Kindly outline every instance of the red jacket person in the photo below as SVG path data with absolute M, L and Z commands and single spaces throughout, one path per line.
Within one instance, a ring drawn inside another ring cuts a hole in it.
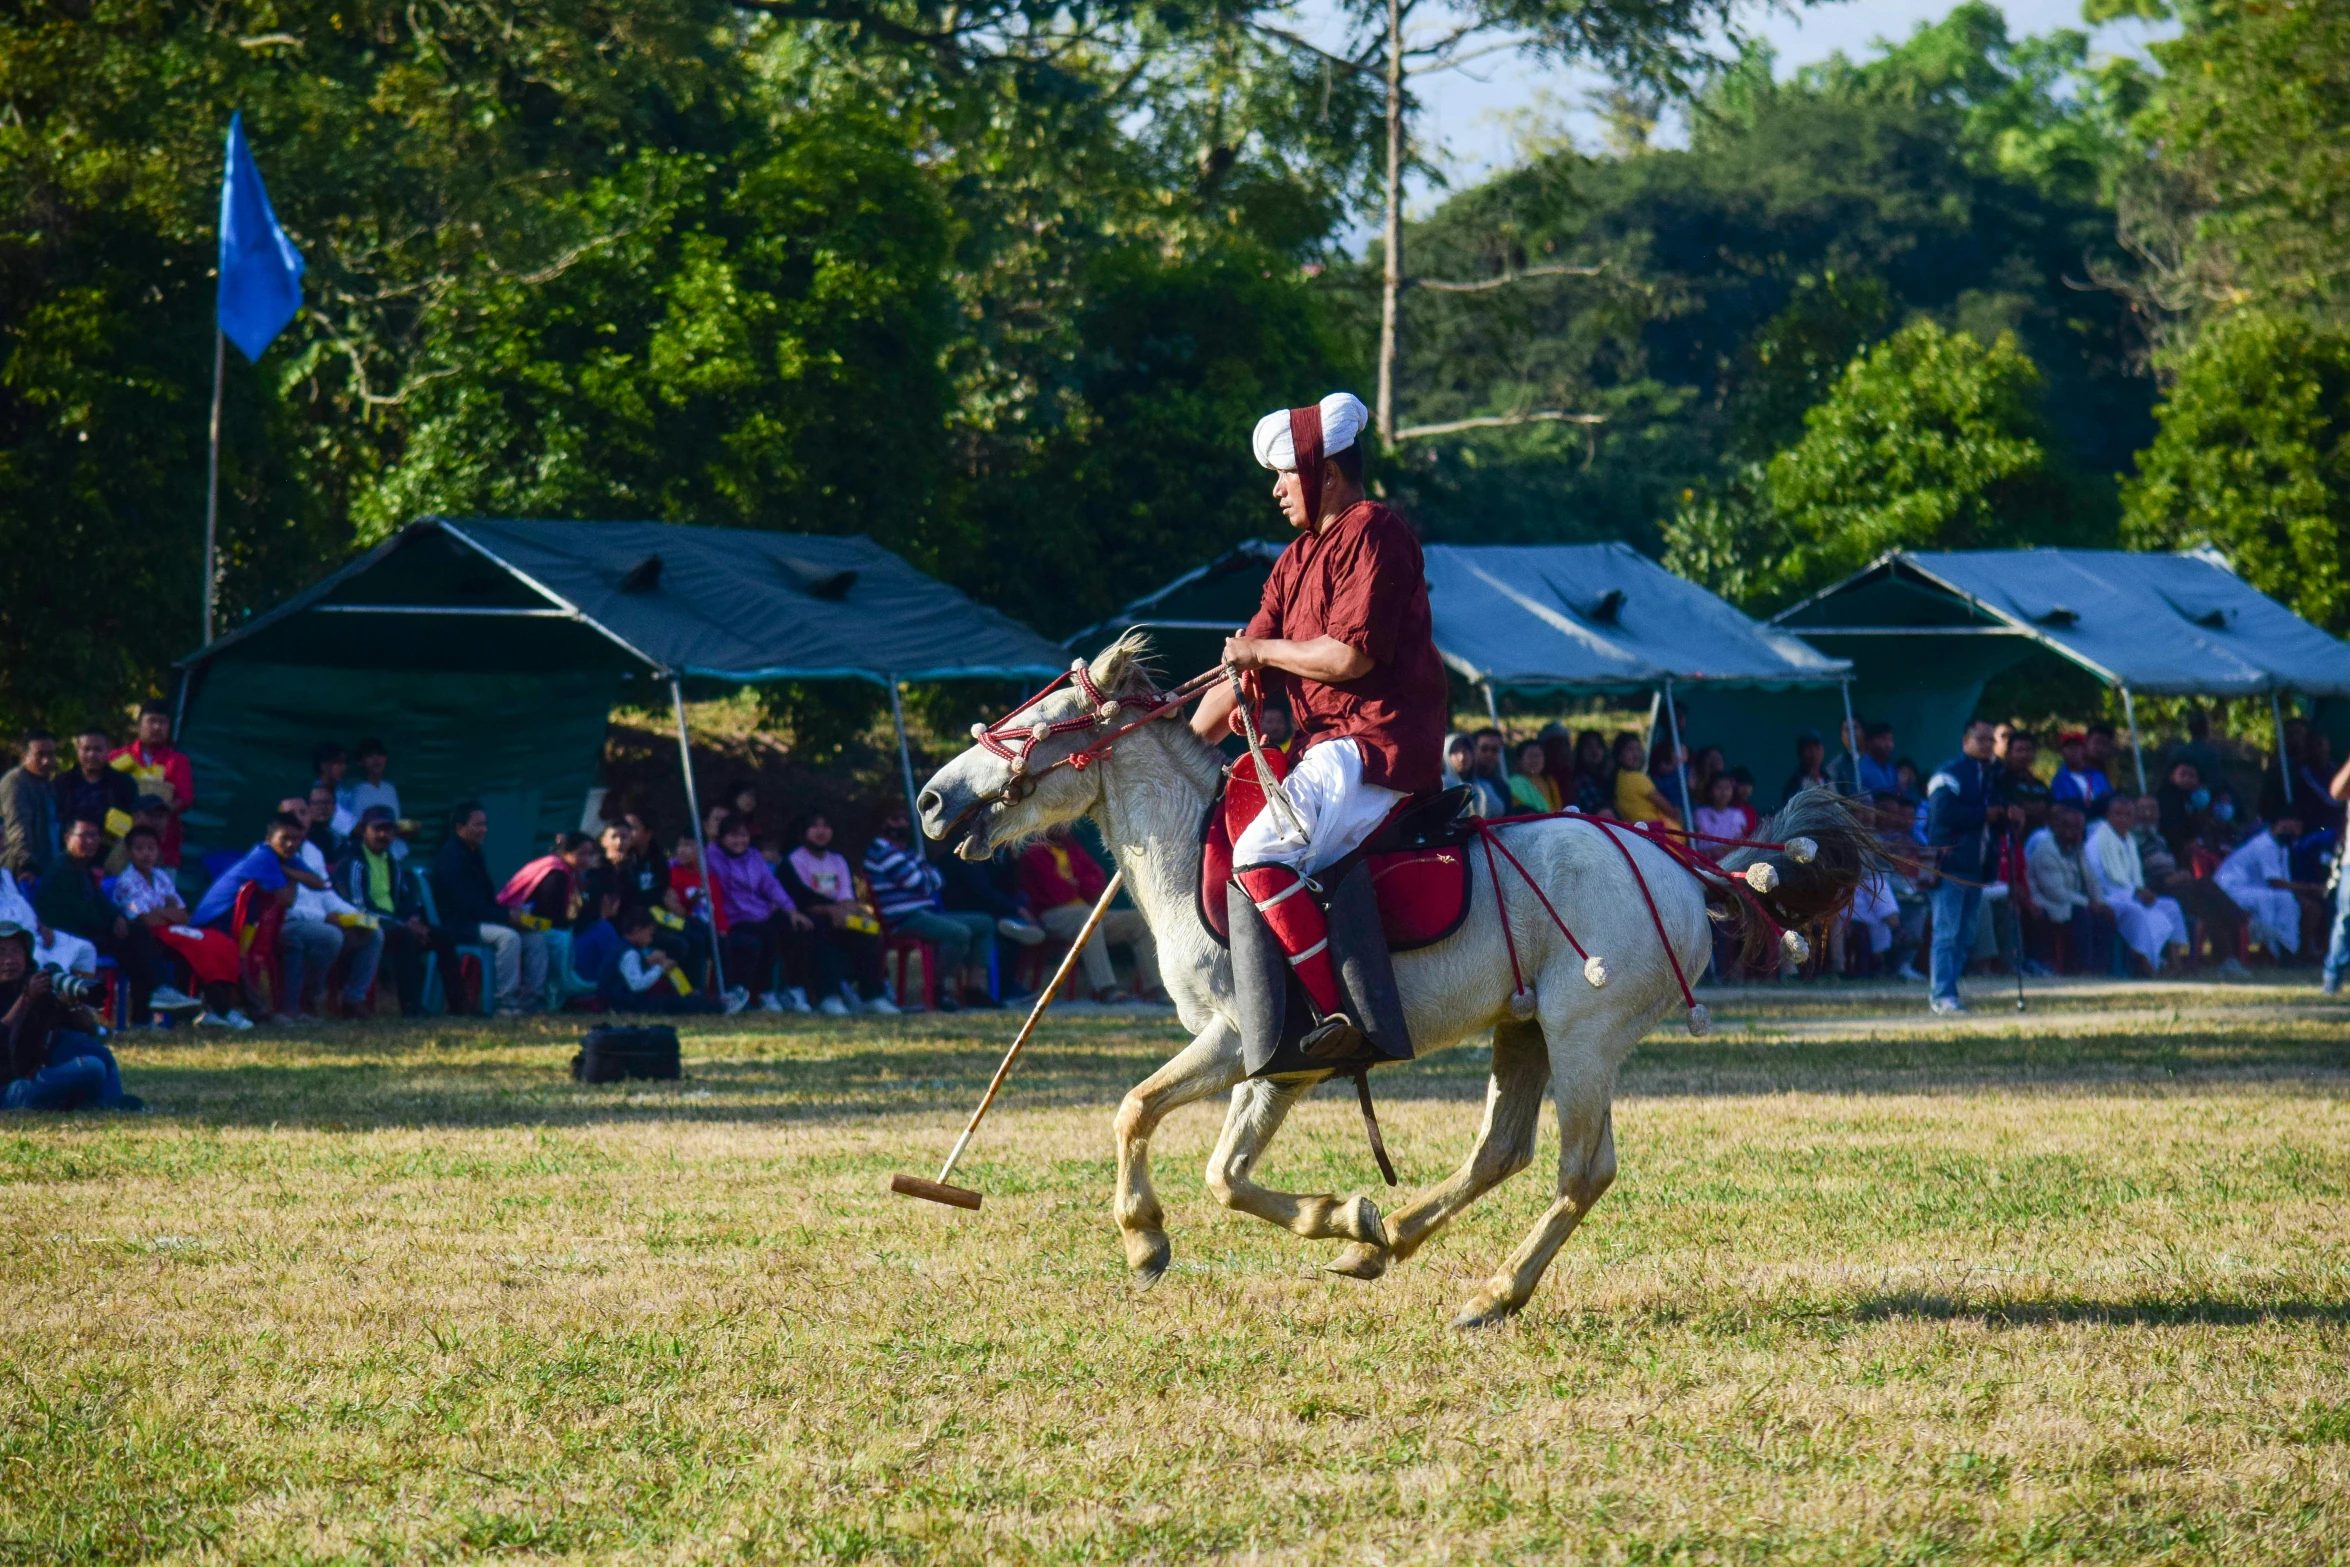
M 1275 473 L 1274 497 L 1297 536 L 1274 565 L 1256 616 L 1224 646 L 1226 662 L 1261 673 L 1269 695 L 1285 696 L 1295 722 L 1297 762 L 1285 785 L 1297 822 L 1269 807 L 1234 842 L 1234 881 L 1227 893 L 1236 987 L 1246 1058 L 1254 1075 L 1410 1057 L 1411 1052 L 1368 873 L 1358 864 L 1333 888 L 1313 878 L 1361 846 L 1404 797 L 1437 787 L 1449 696 L 1435 645 L 1421 548 L 1400 516 L 1364 496 L 1361 436 L 1369 413 L 1352 394 L 1334 393 L 1316 405 L 1268 414 L 1255 429 L 1257 461 Z M 1193 718 L 1198 733 L 1214 739 L 1225 733 L 1235 705 L 1228 687 L 1215 690 Z M 1288 1017 L 1286 975 L 1292 971 L 1312 1005 L 1313 1019 Z

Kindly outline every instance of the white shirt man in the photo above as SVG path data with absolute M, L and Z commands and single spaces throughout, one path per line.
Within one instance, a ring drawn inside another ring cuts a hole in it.
M 2176 899 L 2154 895 L 2146 888 L 2143 864 L 2131 833 L 2136 819 L 2136 803 L 2126 795 L 2111 795 L 2107 813 L 2090 828 L 2083 857 L 2086 873 L 2100 900 L 2113 912 L 2120 940 L 2159 973 L 2166 947 L 2187 945 L 2188 929 L 2183 911 Z
M 2031 833 L 2024 848 L 2033 902 L 2047 918 L 2058 923 L 2068 923 L 2081 908 L 2097 906 L 2100 900 L 2088 880 L 2079 845 L 2068 849 L 2048 826 Z
M 2253 835 L 2226 858 L 2213 879 L 2247 915 L 2251 938 L 2285 953 L 2297 953 L 2300 939 L 2300 907 L 2291 890 L 2269 885 L 2273 881 L 2290 881 L 2289 858 L 2285 844 L 2279 841 L 2273 828 Z

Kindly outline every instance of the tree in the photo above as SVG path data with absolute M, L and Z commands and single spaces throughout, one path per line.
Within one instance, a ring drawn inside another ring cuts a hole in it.
M 1850 573 L 1892 549 L 1959 549 L 2067 542 L 2078 536 L 2072 486 L 2051 457 L 2041 405 L 2042 376 L 2008 333 L 1986 347 L 1969 335 L 1919 320 L 1853 360 L 1825 400 L 1805 415 L 1803 438 L 1768 462 L 1746 516 L 1724 518 L 1691 505 L 1675 523 L 1668 564 L 1737 589 L 1757 607 L 1785 601 Z
M 2124 492 L 2124 539 L 2132 549 L 2179 549 L 2209 543 L 2222 551 L 2246 581 L 2335 633 L 2350 631 L 2350 329 L 2315 325 L 2289 314 L 2247 309 L 2214 321 L 2175 362 L 2176 378 L 2157 411 L 2161 429 Z

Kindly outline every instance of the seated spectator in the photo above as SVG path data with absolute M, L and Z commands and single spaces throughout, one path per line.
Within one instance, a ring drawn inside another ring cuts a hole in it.
M 2107 796 L 2095 809 L 2098 817 L 2087 837 L 2083 859 L 2101 902 L 2112 912 L 2121 944 L 2144 964 L 2147 978 L 2161 973 L 2166 952 L 2183 958 L 2190 940 L 2186 916 L 2178 901 L 2150 888 L 2134 836 L 2136 805 L 2135 797 L 2118 793 Z
M 600 972 L 595 990 L 609 1012 L 666 1015 L 716 1011 L 710 999 L 691 984 L 674 956 L 654 945 L 656 924 L 648 907 L 637 905 L 625 909 L 618 929 L 619 943 Z
M 939 956 L 939 999 L 941 1011 L 955 1011 L 959 1005 L 1001 1006 L 986 987 L 996 936 L 994 918 L 978 913 L 949 913 L 940 902 L 941 874 L 914 849 L 910 817 L 903 806 L 895 806 L 885 816 L 882 833 L 870 843 L 862 865 L 884 923 L 891 933 L 908 935 L 934 946 Z
M 1891 956 L 1902 927 L 1902 911 L 1894 893 L 1891 879 L 1884 871 L 1872 871 L 1857 889 L 1843 921 L 1850 929 L 1859 931 L 1869 957 L 1868 970 L 1873 973 L 1891 967 L 1896 960 Z
M 1074 941 L 1107 886 L 1107 877 L 1097 862 L 1076 842 L 1066 825 L 1057 825 L 1021 852 L 1019 866 L 1024 891 L 1046 929 L 1063 941 Z M 1154 938 L 1145 919 L 1135 910 L 1110 908 L 1079 956 L 1092 1000 L 1115 1003 L 1131 999 L 1117 987 L 1108 947 L 1114 943 L 1129 946 L 1134 956 L 1138 998 L 1151 1002 L 1164 1001 Z
M 320 1021 L 332 967 L 347 950 L 352 954 L 340 1003 L 345 1016 L 356 1016 L 365 1005 L 382 958 L 385 940 L 380 925 L 334 889 L 327 855 L 315 839 L 310 813 L 317 794 L 308 799 L 290 798 L 280 802 L 280 813 L 304 822 L 304 837 L 295 854 L 307 876 L 298 880 L 280 932 L 280 957 L 286 992 L 274 1021 L 292 1021 L 288 1008 L 303 1021 Z
M 1733 803 L 1742 820 L 1741 836 L 1752 837 L 1758 834 L 1762 819 L 1753 802 L 1757 782 L 1749 770 L 1742 765 L 1728 770 L 1727 775 L 1733 782 Z
M 40 921 L 30 899 L 24 892 L 11 871 L 0 867 L 0 919 L 16 923 L 34 934 L 33 960 L 36 967 L 53 966 L 86 976 L 96 974 L 98 955 L 97 947 L 83 938 L 54 930 Z
M 299 856 L 307 828 L 301 816 L 281 812 L 270 817 L 262 841 L 215 879 L 202 895 L 193 913 L 193 923 L 201 928 L 222 930 L 236 935 L 233 928 L 237 899 L 248 885 L 290 904 L 292 888 L 311 875 Z
M 626 903 L 651 910 L 656 922 L 655 945 L 679 961 L 685 973 L 698 985 L 708 976 L 716 950 L 716 934 L 710 919 L 695 915 L 676 885 L 668 858 L 660 852 L 653 829 L 641 813 L 628 810 L 619 820 L 621 830 L 617 845 L 608 826 L 602 842 L 607 863 L 616 870 Z
M 1908 805 L 1915 806 L 1922 804 L 1923 794 L 1920 784 L 1920 769 L 1913 759 L 1904 756 L 1895 761 L 1896 791 L 1900 799 Z
M 1574 742 L 1574 806 L 1580 813 L 1588 815 L 1613 815 L 1614 785 L 1606 740 L 1598 731 L 1586 729 L 1578 733 Z
M 1728 841 L 1745 837 L 1745 814 L 1736 803 L 1736 780 L 1726 771 L 1713 776 L 1705 801 L 1697 805 L 1694 815 L 1694 829 L 1699 836 L 1693 845 L 1698 851 L 1717 861 L 1733 851 L 1735 845 Z
M 1856 763 L 1859 793 L 1871 797 L 1883 793 L 1899 793 L 1900 784 L 1895 757 L 1895 731 L 1890 723 L 1876 719 L 1863 725 L 1863 744 Z
M 17 878 L 38 879 L 60 849 L 61 831 L 57 817 L 56 773 L 58 753 L 55 737 L 36 728 L 25 735 L 19 764 L 0 777 L 0 830 L 4 830 L 4 843 L 0 843 L 0 866 Z
M 21 925 L 0 920 L 0 1030 L 4 1030 L 7 1050 L 5 1091 L 0 1100 L 9 1110 L 68 1111 L 87 1107 L 135 1112 L 144 1108 L 142 1101 L 123 1091 L 118 1067 L 110 1050 L 100 1041 L 101 1022 L 87 1005 L 69 1004 L 56 994 L 53 976 L 31 968 L 32 934 Z
M 680 835 L 673 845 L 668 861 L 669 890 L 682 904 L 687 917 L 711 924 L 715 934 L 723 937 L 724 933 L 711 905 L 711 884 L 705 880 L 701 846 L 692 835 Z M 712 825 L 707 837 L 710 843 L 717 844 L 726 819 L 722 814 Z M 599 863 L 602 857 L 600 846 L 596 850 Z
M 1617 734 L 1614 746 L 1615 775 L 1612 808 L 1618 818 L 1631 823 L 1656 823 L 1678 827 L 1681 823 L 1677 810 L 1667 801 L 1643 765 L 1645 747 L 1639 735 L 1629 730 Z
M 508 911 L 500 904 L 481 847 L 488 835 L 487 811 L 476 802 L 463 802 L 451 814 L 451 831 L 428 873 L 442 930 L 455 945 L 480 945 L 490 950 L 495 976 L 484 976 L 484 983 L 492 983 L 496 1010 L 502 1015 L 518 1015 L 534 1004 L 546 980 L 547 943 L 516 929 Z
M 756 987 L 760 1007 L 769 1013 L 809 1010 L 805 1000 L 786 994 L 797 988 L 803 998 L 811 969 L 811 940 L 814 921 L 801 909 L 754 846 L 751 820 L 730 814 L 721 824 L 719 841 L 710 848 L 708 864 L 718 912 L 724 921 L 723 965 L 731 983 L 743 987 L 740 1002 L 747 1003 Z M 729 995 L 729 1010 L 740 1009 L 734 997 Z
M 1677 821 L 1683 811 L 1694 804 L 1690 763 L 1691 753 L 1686 744 L 1676 748 L 1668 738 L 1660 735 L 1648 749 L 1648 771 L 1660 794 L 1675 809 Z
M 1556 782 L 1548 776 L 1548 760 L 1543 743 L 1538 738 L 1520 742 L 1516 754 L 1517 769 L 1508 780 L 1509 790 L 1514 809 L 1527 814 L 1545 814 L 1558 811 L 1562 804 Z
M 941 856 L 941 905 L 950 912 L 981 912 L 995 918 L 998 936 L 1028 947 L 1041 944 L 1048 936 L 1026 900 L 1016 859 L 1007 849 L 975 862 L 954 854 Z
M 1825 743 L 1817 730 L 1806 729 L 1799 732 L 1795 739 L 1796 761 L 1795 769 L 1782 785 L 1781 800 L 1783 805 L 1807 788 L 1828 787 L 1829 783 L 1824 771 Z
M 2117 732 L 2112 724 L 2100 721 L 2091 723 L 2084 732 L 2084 761 L 2088 770 L 2104 778 L 2109 790 L 2117 756 Z
M 1473 756 L 1471 773 L 1463 780 L 1472 784 L 1479 792 L 1479 815 L 1489 817 L 1501 817 L 1512 814 L 1503 761 L 1505 744 L 1502 732 L 1494 728 L 1477 730 L 1472 737 Z
M 244 1031 L 254 1026 L 241 1009 L 242 956 L 234 938 L 223 932 L 196 928 L 178 892 L 175 878 L 160 866 L 160 832 L 150 825 L 133 826 L 124 844 L 130 852 L 129 865 L 113 880 L 112 901 L 124 917 L 144 925 L 153 937 L 180 959 L 194 977 L 205 1007 L 196 1024 Z
M 2174 761 L 2158 794 L 2159 831 L 2174 855 L 2184 859 L 2187 839 L 2204 835 L 2212 798 L 2199 769 L 2194 763 L 2182 759 Z
M 2067 932 L 2076 970 L 2102 968 L 2109 949 L 2102 937 L 2111 922 L 2085 863 L 2085 819 L 2077 804 L 2058 802 L 2051 805 L 2047 826 L 2032 832 L 2025 844 L 2029 899 L 2042 920 Z
M 2303 824 L 2297 816 L 2280 815 L 2230 853 L 2216 871 L 2215 882 L 2246 915 L 2251 940 L 2266 945 L 2281 957 L 2301 952 L 2305 923 L 2315 932 L 2323 928 L 2323 888 L 2293 881 L 2290 874 L 2289 845 L 2300 836 Z
M 808 813 L 791 827 L 795 845 L 778 868 L 778 875 L 800 907 L 814 919 L 812 966 L 818 1009 L 832 1016 L 847 1016 L 858 1006 L 881 1015 L 895 1015 L 899 1009 L 888 997 L 884 984 L 880 918 L 861 901 L 851 865 L 834 847 L 834 828 L 823 812 Z
M 142 794 L 134 800 L 131 816 L 132 828 L 145 827 L 156 835 L 159 854 L 162 837 L 173 821 L 167 801 L 158 796 Z M 120 876 L 131 862 L 129 836 L 127 831 L 110 849 L 104 868 L 107 877 Z M 170 867 L 160 867 L 168 872 Z
M 576 980 L 572 950 L 574 925 L 585 895 L 587 877 L 602 861 L 598 842 L 581 832 L 558 833 L 550 853 L 528 862 L 516 872 L 499 894 L 499 903 L 510 912 L 517 929 L 546 943 L 545 980 L 538 999 L 549 1010 L 561 1010 L 572 995 L 593 992 L 593 982 Z
M 181 865 L 182 822 L 195 797 L 192 765 L 187 755 L 172 743 L 173 714 L 169 704 L 151 700 L 140 707 L 135 741 L 111 753 L 110 765 L 131 778 L 135 793 L 155 796 L 167 800 L 172 819 L 161 835 L 161 866 L 176 871 Z
M 442 973 L 455 974 L 455 945 L 427 924 L 421 897 L 396 855 L 395 819 L 389 806 L 370 805 L 359 819 L 345 855 L 334 869 L 334 887 L 344 899 L 373 918 L 383 938 L 383 958 L 390 966 L 402 1016 L 412 1018 L 423 1016 L 426 954 L 437 953 Z
M 2112 793 L 2112 784 L 2104 772 L 2091 766 L 2088 757 L 2088 737 L 2085 732 L 2074 731 L 2063 734 L 2058 744 L 2064 762 L 2051 785 L 2051 799 L 2056 802 L 2071 804 L 2085 812 L 2089 805 Z
M 97 822 L 79 819 L 68 827 L 61 852 L 33 895 L 40 923 L 87 940 L 118 965 L 131 988 L 131 1021 L 144 1021 L 150 1010 L 189 1015 L 202 1010 L 202 1003 L 173 987 L 169 957 L 147 928 L 124 917 L 101 891 L 105 836 Z
M 1258 719 L 1261 742 L 1268 748 L 1286 749 L 1295 734 L 1293 715 L 1286 704 L 1278 700 L 1268 700 L 1263 703 Z
M 343 805 L 343 796 L 349 765 L 347 753 L 341 745 L 330 741 L 313 748 L 313 762 L 315 777 L 309 795 L 312 802 L 311 825 L 314 831 L 322 826 L 331 832 L 337 844 L 347 844 L 357 829 L 357 813 Z M 322 810 L 319 798 L 320 789 L 326 791 Z
M 333 789 L 321 784 L 314 784 L 305 799 L 306 839 L 320 854 L 320 864 L 329 865 L 343 854 L 346 844 L 347 833 L 333 825 L 340 814 Z
M 58 821 L 62 824 L 85 819 L 99 824 L 107 838 L 121 838 L 132 825 L 131 813 L 136 800 L 136 788 L 130 776 L 109 766 L 110 738 L 102 729 L 90 728 L 75 737 L 76 766 L 62 773 L 55 781 Z
M 1472 814 L 1482 816 L 1487 814 L 1488 795 L 1476 786 L 1473 739 L 1467 733 L 1455 732 L 1447 736 L 1442 784 L 1447 788 L 1466 786 L 1471 787 L 1470 808 Z

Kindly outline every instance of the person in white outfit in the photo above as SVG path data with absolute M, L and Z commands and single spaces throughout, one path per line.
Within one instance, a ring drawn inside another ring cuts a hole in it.
M 2116 793 L 2099 802 L 2102 812 L 2088 833 L 2083 860 L 2098 897 L 2113 915 L 2119 939 L 2157 974 L 2161 971 L 2167 949 L 2185 949 L 2189 940 L 2186 917 L 2177 899 L 2158 895 L 2147 887 L 2140 852 L 2132 836 L 2138 807 L 2133 796 Z
M 2299 951 L 2302 919 L 2299 891 L 2290 874 L 2289 847 L 2300 835 L 2303 825 L 2297 817 L 2280 816 L 2263 831 L 2251 836 L 2225 859 L 2213 879 L 2247 915 L 2251 939 L 2291 955 Z
M 84 938 L 52 929 L 40 923 L 29 900 L 10 871 L 0 868 L 0 920 L 14 923 L 35 934 L 32 962 L 35 969 L 53 966 L 86 976 L 95 974 L 99 955 L 94 944 Z
M 300 863 L 319 879 L 319 887 L 295 884 L 295 895 L 281 927 L 280 950 L 287 995 L 279 1000 L 281 1009 L 297 1009 L 303 1017 L 316 1016 L 323 999 L 331 968 L 344 949 L 346 920 L 356 936 L 342 1000 L 346 1012 L 356 1012 L 364 1003 L 381 960 L 385 940 L 379 925 L 334 890 L 323 851 L 306 835 L 299 850 Z M 312 801 L 291 796 L 280 802 L 280 810 L 308 824 L 312 819 Z

